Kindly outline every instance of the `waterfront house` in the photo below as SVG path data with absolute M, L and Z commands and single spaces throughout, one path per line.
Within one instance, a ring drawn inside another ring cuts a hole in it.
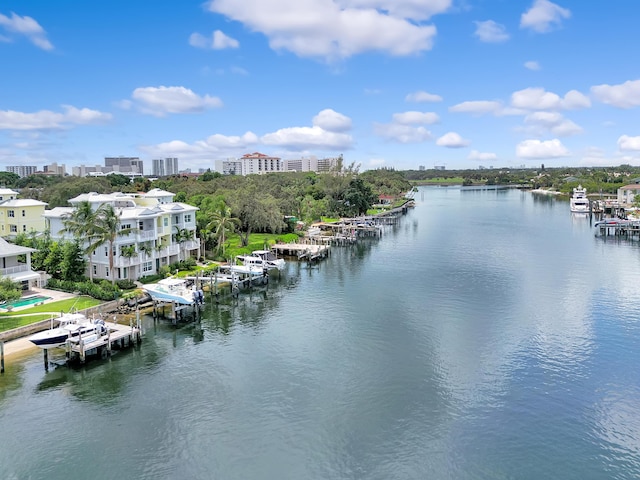
M 634 203 L 635 198 L 640 192 L 640 184 L 634 184 L 636 183 L 620 187 L 617 191 L 617 200 L 620 205 L 630 205 Z
M 110 272 L 108 244 L 101 245 L 92 252 L 90 266 L 94 278 L 136 280 L 142 276 L 156 274 L 162 266 L 169 265 L 199 254 L 200 241 L 196 236 L 196 222 L 195 215 L 198 208 L 187 204 L 173 201 L 175 194 L 158 189 L 152 189 L 148 193 L 128 194 L 117 192 L 109 194 L 100 194 L 93 192 L 80 195 L 70 200 L 71 207 L 59 207 L 46 211 L 44 215 L 52 238 L 57 239 L 71 239 L 72 235 L 64 231 L 64 221 L 82 201 L 88 201 L 95 212 L 102 204 L 111 204 L 119 217 L 121 230 L 131 229 L 131 233 L 117 237 L 114 247 L 114 271 Z
M 31 268 L 31 253 L 35 252 L 35 249 L 20 246 L 12 244 L 0 237 L 0 277 L 5 277 L 9 278 L 13 281 L 21 284 L 23 289 L 28 289 L 34 286 L 41 287 L 45 286 L 46 282 L 46 274 L 43 272 L 34 272 Z
M 45 222 L 43 216 L 47 203 L 32 199 L 19 199 L 17 192 L 7 189 L 0 189 L 0 237 L 15 237 L 18 233 L 39 232 L 43 232 L 45 228 Z

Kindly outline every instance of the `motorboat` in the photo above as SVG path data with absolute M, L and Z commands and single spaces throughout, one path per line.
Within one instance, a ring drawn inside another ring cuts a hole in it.
M 142 285 L 142 289 L 151 296 L 153 301 L 172 302 L 183 305 L 191 305 L 204 303 L 204 294 L 202 290 L 198 290 L 193 284 L 191 287 L 187 279 L 175 278 L 166 278 L 155 283 Z
M 57 318 L 58 325 L 47 330 L 33 334 L 27 339 L 37 346 L 43 349 L 49 349 L 64 346 L 68 340 L 76 340 L 86 336 L 94 336 L 98 337 L 107 333 L 107 328 L 105 322 L 100 319 L 93 321 L 89 320 L 85 315 L 77 313 L 64 314 Z
M 248 255 L 240 256 L 236 257 L 246 266 L 254 266 L 259 268 L 276 269 L 280 270 L 284 269 L 285 265 L 284 259 L 276 257 L 270 250 L 257 250 Z
M 586 193 L 586 189 L 579 185 L 577 187 L 573 188 L 573 192 L 570 201 L 570 211 L 573 213 L 588 213 L 590 210 L 590 203 L 587 197 Z

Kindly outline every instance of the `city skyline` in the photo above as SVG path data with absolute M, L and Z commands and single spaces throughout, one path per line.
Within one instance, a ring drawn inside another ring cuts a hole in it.
M 156 2 L 152 8 L 142 3 L 117 0 L 104 4 L 7 0 L 0 8 L 0 53 L 8 70 L 0 103 L 0 171 L 7 166 L 65 164 L 70 172 L 73 166 L 98 164 L 106 157 L 137 156 L 150 166 L 153 159 L 180 158 L 180 169 L 215 169 L 215 161 L 257 151 L 282 158 L 344 156 L 345 164 L 358 163 L 362 169 L 390 167 L 402 170 L 444 166 L 448 169 L 485 167 L 640 165 L 640 130 L 636 120 L 640 99 L 640 73 L 634 62 L 635 21 L 640 5 L 629 0 L 621 0 L 615 9 L 598 2 L 531 0 L 522 1 L 450 0 L 276 0 Z

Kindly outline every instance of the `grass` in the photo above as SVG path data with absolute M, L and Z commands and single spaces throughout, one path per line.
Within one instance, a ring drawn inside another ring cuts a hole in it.
M 248 246 L 245 247 L 241 246 L 241 241 L 239 235 L 235 234 L 231 235 L 225 242 L 227 246 L 225 249 L 224 257 L 227 259 L 232 258 L 238 255 L 245 255 L 250 253 L 255 250 L 269 249 L 271 245 L 273 245 L 278 242 L 290 243 L 298 240 L 298 235 L 293 233 L 289 234 L 270 234 L 256 233 L 249 236 Z
M 77 297 L 43 304 L 12 312 L 0 313 L 0 332 L 27 325 L 50 318 L 52 314 L 44 312 L 69 312 L 72 308 L 80 310 L 98 305 L 103 302 L 89 297 Z M 26 316 L 22 315 L 29 314 Z

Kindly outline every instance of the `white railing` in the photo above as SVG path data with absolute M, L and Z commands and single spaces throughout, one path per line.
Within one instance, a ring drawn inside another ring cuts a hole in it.
M 138 241 L 142 241 L 151 240 L 156 238 L 156 232 L 152 230 L 150 231 L 140 231 L 136 233 L 136 236 Z
M 0 269 L 0 275 L 10 275 L 16 273 L 28 271 L 30 270 L 29 266 L 26 264 L 22 265 Z

